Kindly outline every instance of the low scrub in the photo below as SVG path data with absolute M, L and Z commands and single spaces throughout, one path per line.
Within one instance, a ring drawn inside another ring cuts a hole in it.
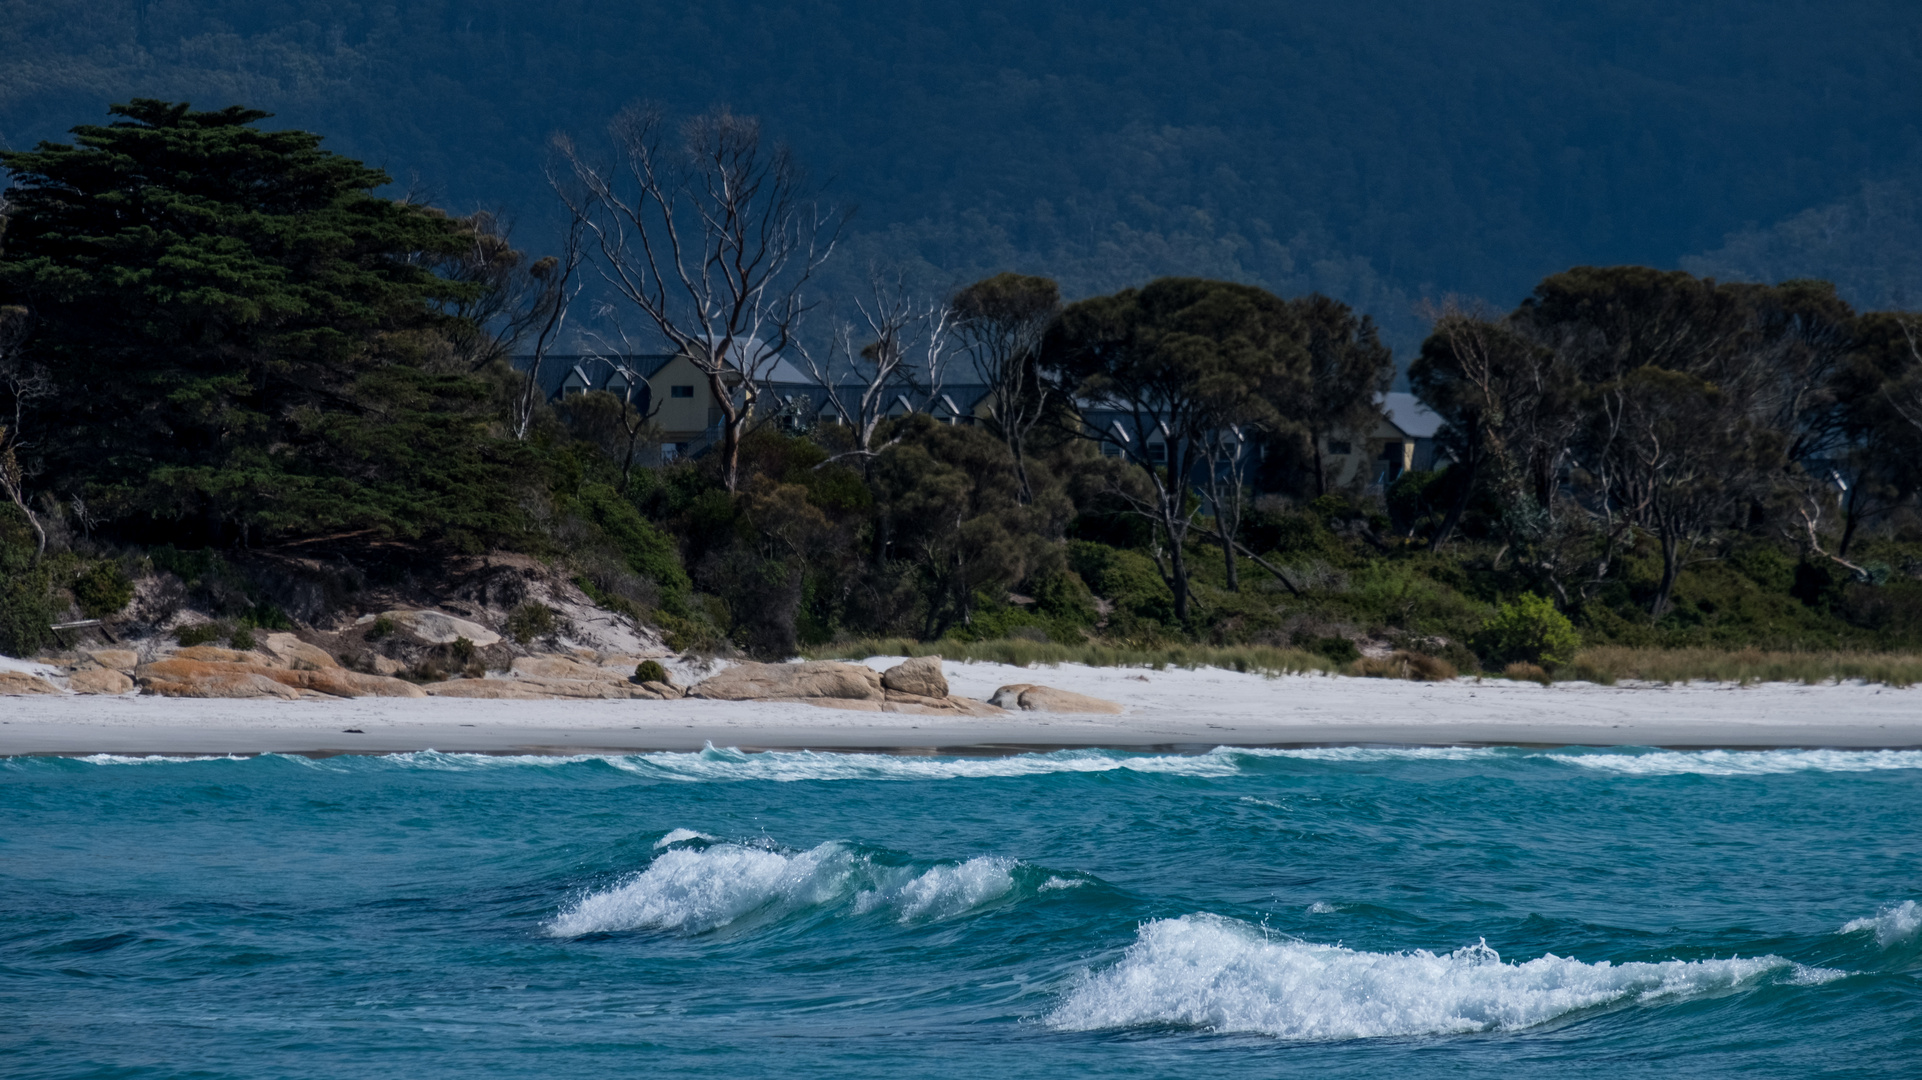
M 1096 643 L 1065 644 L 1016 638 L 966 642 L 949 639 L 927 642 L 896 638 L 846 641 L 807 652 L 809 659 L 863 659 L 873 656 L 936 656 L 955 661 L 997 662 L 1022 667 L 1077 663 L 1095 667 L 1196 668 L 1208 667 L 1273 676 L 1316 672 L 1333 673 L 1340 669 L 1325 657 L 1296 649 L 1267 646 L 1213 646 L 1179 645 L 1157 648 L 1144 648 Z
M 1855 681 L 1901 687 L 1922 683 L 1922 655 L 1911 653 L 1884 653 L 1851 651 L 1787 652 L 1752 649 L 1730 651 L 1701 648 L 1673 649 L 1640 649 L 1605 645 L 1580 651 L 1572 664 L 1557 671 L 1555 677 L 1611 684 L 1620 680 L 1663 683 L 1720 682 L 1743 684 L 1770 682 L 1797 682 L 1809 685 Z
M 1363 657 L 1353 662 L 1349 669 L 1352 674 L 1363 677 L 1397 679 L 1428 682 L 1438 682 L 1452 680 L 1458 676 L 1458 670 L 1447 661 L 1420 653 L 1402 650 L 1385 657 Z

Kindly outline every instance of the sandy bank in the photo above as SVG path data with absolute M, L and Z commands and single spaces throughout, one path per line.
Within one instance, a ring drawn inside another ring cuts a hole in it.
M 1195 671 L 1064 667 L 1020 670 L 1003 664 L 946 664 L 953 692 L 982 699 L 1007 682 L 1040 682 L 1121 702 L 1127 707 L 1119 717 L 1024 714 L 972 719 L 838 711 L 799 704 L 698 701 L 501 701 L 364 699 L 290 702 L 60 696 L 0 698 L 0 755 L 114 753 L 386 752 L 425 749 L 493 752 L 687 750 L 713 744 L 753 748 L 1012 750 L 1077 746 L 1200 749 L 1221 745 L 1400 744 L 1409 745 L 1567 744 L 1726 747 L 1814 746 L 1868 748 L 1922 748 L 1922 690 L 1853 685 L 1810 687 L 1797 685 L 1632 687 L 1463 681 L 1435 684 L 1314 676 L 1267 678 L 1212 669 Z M 874 658 L 871 666 L 887 668 L 894 658 Z

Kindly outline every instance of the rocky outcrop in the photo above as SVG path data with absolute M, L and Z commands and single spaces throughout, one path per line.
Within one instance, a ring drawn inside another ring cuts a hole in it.
M 981 702 L 950 695 L 937 657 L 915 658 L 880 675 L 862 665 L 833 662 L 813 662 L 793 664 L 739 664 L 705 680 L 685 692 L 688 697 L 714 700 L 792 702 L 839 709 L 931 715 L 991 716 L 1001 714 L 1003 710 Z
M 910 659 L 882 673 L 881 681 L 885 690 L 918 697 L 944 699 L 949 696 L 949 687 L 942 670 L 941 659 L 938 655 Z
M 1121 714 L 1124 708 L 1116 703 L 1085 695 L 1036 684 L 1011 684 L 998 689 L 990 699 L 990 703 L 1003 709 L 1056 713 Z
M 823 661 L 789 664 L 744 663 L 735 665 L 697 684 L 686 693 L 688 697 L 732 701 L 802 700 L 819 699 L 840 702 L 857 701 L 884 702 L 885 694 L 880 674 L 862 665 Z
M 209 698 L 228 697 L 272 697 L 289 699 L 304 696 L 347 697 L 377 696 L 418 698 L 426 695 L 418 686 L 394 678 L 349 671 L 335 665 L 324 668 L 295 668 L 258 653 L 211 647 L 194 647 L 179 650 L 171 656 L 135 668 L 134 678 L 147 693 L 162 696 Z
M 55 694 L 61 693 L 59 688 L 47 680 L 30 672 L 0 669 L 0 695 Z
M 88 649 L 83 651 L 84 656 L 100 667 L 123 672 L 131 672 L 140 662 L 139 652 L 129 649 Z
M 371 624 L 385 617 L 401 631 L 422 642 L 430 644 L 450 644 L 464 637 L 477 647 L 488 647 L 499 643 L 502 639 L 500 635 L 478 623 L 442 612 L 429 610 L 391 610 L 378 615 L 361 616 L 357 624 Z
M 133 679 L 127 674 L 115 669 L 96 666 L 78 668 L 68 677 L 67 687 L 72 693 L 96 695 L 117 695 L 133 691 L 136 685 Z

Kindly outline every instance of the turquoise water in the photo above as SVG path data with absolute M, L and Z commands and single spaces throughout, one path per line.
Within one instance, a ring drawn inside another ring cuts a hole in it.
M 1922 1076 L 1922 753 L 1227 749 L 1191 756 L 1074 752 L 987 759 L 727 752 L 596 758 L 494 758 L 460 755 L 169 760 L 13 758 L 0 761 L 0 1072 L 10 1077 L 741 1076 L 950 1077 Z

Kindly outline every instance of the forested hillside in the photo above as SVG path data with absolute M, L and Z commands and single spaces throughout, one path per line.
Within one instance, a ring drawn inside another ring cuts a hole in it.
M 0 2 L 0 139 L 21 150 L 134 95 L 268 108 L 283 124 L 329 133 L 329 147 L 367 160 L 454 211 L 502 207 L 537 234 L 553 219 L 540 171 L 550 131 L 593 135 L 624 102 L 654 97 L 685 113 L 723 102 L 766 118 L 847 201 L 860 204 L 844 269 L 878 259 L 918 264 L 929 280 L 950 287 L 1009 267 L 1053 276 L 1076 298 L 1175 273 L 1250 281 L 1289 296 L 1316 288 L 1374 313 L 1405 358 L 1423 331 L 1411 307 L 1452 292 L 1508 303 L 1546 274 L 1577 264 L 1641 263 L 1723 274 L 1832 277 L 1862 307 L 1914 302 L 1922 290 L 1908 237 L 1922 168 L 1922 21 L 1900 0 L 1780 0 L 1700 7 L 1635 0 L 1557 6 L 1506 1 L 1440 5 L 1398 0 L 1345 4 L 1204 2 L 1121 7 L 1104 3 L 704 3 L 268 0 L 144 0 L 106 5 L 69 0 Z M 1859 236 L 1884 242 L 1837 243 L 1836 216 Z

